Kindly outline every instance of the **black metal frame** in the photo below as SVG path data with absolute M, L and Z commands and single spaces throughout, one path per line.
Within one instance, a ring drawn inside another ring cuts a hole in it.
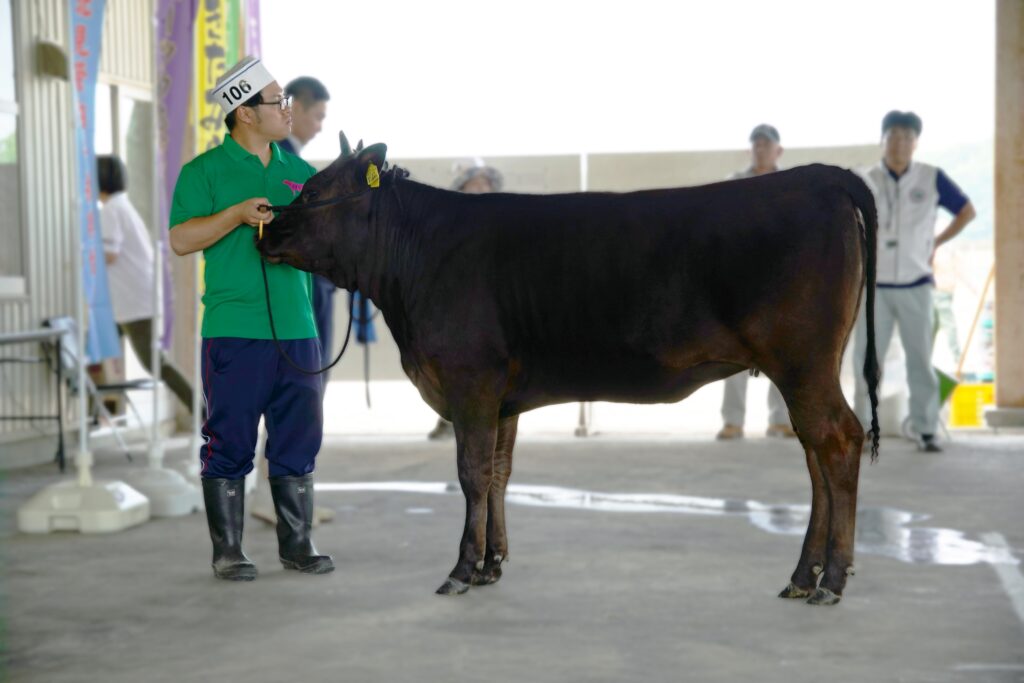
M 17 333 L 0 334 L 0 345 L 21 344 L 37 342 L 43 343 L 49 340 L 55 340 L 54 344 L 56 352 L 55 361 L 56 368 L 57 410 L 55 414 L 41 415 L 20 415 L 14 416 L 0 415 L 0 421 L 15 421 L 20 420 L 31 421 L 44 420 L 57 422 L 58 448 L 55 458 L 61 472 L 65 470 L 66 462 L 64 436 L 64 386 L 62 364 L 62 339 L 66 331 L 61 329 L 41 328 L 40 329 Z M 0 363 L 33 363 L 48 364 L 45 353 L 38 357 L 27 358 L 19 357 L 0 357 Z

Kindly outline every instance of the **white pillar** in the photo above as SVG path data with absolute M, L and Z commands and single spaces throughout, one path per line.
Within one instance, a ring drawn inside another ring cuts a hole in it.
M 1024 354 L 1020 350 L 1020 340 L 1024 338 L 1024 202 L 1020 191 L 1024 184 L 1024 0 L 998 0 L 996 8 L 996 92 L 995 159 L 995 298 L 996 408 L 986 413 L 986 420 L 991 427 L 1024 425 Z

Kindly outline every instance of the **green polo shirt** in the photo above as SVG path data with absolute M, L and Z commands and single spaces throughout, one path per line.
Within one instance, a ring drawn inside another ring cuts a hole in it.
M 172 228 L 196 217 L 209 216 L 247 199 L 266 196 L 274 205 L 290 204 L 298 193 L 297 188 L 316 172 L 314 168 L 298 157 L 280 150 L 277 144 L 271 142 L 272 158 L 267 167 L 228 135 L 221 145 L 198 156 L 182 168 L 175 188 L 170 218 Z M 267 311 L 259 254 L 254 244 L 255 228 L 241 224 L 205 251 L 205 292 L 202 298 L 205 309 L 202 325 L 203 338 L 232 337 L 255 339 L 272 339 Z M 312 284 L 311 275 L 286 265 L 268 263 L 266 268 L 276 331 L 279 339 L 304 339 L 318 336 L 311 302 Z

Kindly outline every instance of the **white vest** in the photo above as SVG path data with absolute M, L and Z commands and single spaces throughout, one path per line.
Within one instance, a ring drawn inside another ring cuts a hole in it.
M 895 285 L 909 284 L 933 275 L 929 262 L 933 249 L 939 197 L 937 187 L 938 168 L 914 161 L 898 181 L 893 178 L 883 161 L 866 171 L 862 171 L 862 175 L 874 194 L 878 212 L 877 283 Z

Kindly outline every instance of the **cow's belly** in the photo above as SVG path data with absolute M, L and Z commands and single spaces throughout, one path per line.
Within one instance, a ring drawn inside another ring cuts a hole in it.
M 668 365 L 646 357 L 619 358 L 613 361 L 604 355 L 589 357 L 574 357 L 558 354 L 549 358 L 518 357 L 508 361 L 508 368 L 515 368 L 517 372 L 499 382 L 508 388 L 506 393 L 495 397 L 501 416 L 517 414 L 548 405 L 579 401 L 602 401 L 632 403 L 671 403 L 681 400 L 706 384 L 745 370 L 743 366 L 731 363 L 695 361 L 691 364 Z M 451 417 L 442 378 L 425 357 L 402 354 L 403 368 L 425 402 L 439 414 L 447 418 Z
M 741 366 L 729 363 L 705 362 L 684 369 L 659 366 L 635 365 L 613 369 L 596 367 L 587 372 L 569 368 L 534 372 L 524 381 L 515 387 L 504 397 L 501 410 L 503 415 L 516 414 L 547 405 L 579 401 L 601 401 L 631 403 L 672 403 L 681 400 L 708 383 L 722 379 L 745 369 Z
M 425 403 L 441 416 L 450 419 L 448 412 L 448 407 L 445 401 L 439 377 L 430 370 L 429 366 L 410 363 L 407 356 L 403 354 L 402 359 L 403 370 L 417 389 Z

